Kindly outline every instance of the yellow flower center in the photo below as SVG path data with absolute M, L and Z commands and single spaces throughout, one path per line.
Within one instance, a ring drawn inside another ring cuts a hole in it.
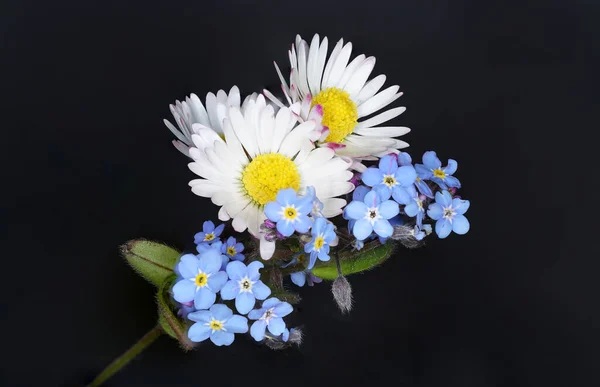
M 206 241 L 210 241 L 214 239 L 215 237 L 214 233 L 207 233 L 205 236 L 204 240 Z
M 328 127 L 330 131 L 328 136 L 324 141 L 331 142 L 341 143 L 348 135 L 352 133 L 357 123 L 358 117 L 357 105 L 352 101 L 348 92 L 335 87 L 331 87 L 323 90 L 312 98 L 311 106 L 320 105 L 323 107 L 323 115 L 322 124 Z
M 231 246 L 227 248 L 227 254 L 231 256 L 232 256 L 236 255 L 237 251 L 236 250 L 233 246 Z
M 202 287 L 206 286 L 207 282 L 207 275 L 204 273 L 200 273 L 196 276 L 195 281 L 196 286 L 201 287 Z
M 325 242 L 323 237 L 322 236 L 318 236 L 315 240 L 314 247 L 315 250 L 318 250 L 322 248 Z
M 288 207 L 284 209 L 283 214 L 285 218 L 289 220 L 293 220 L 296 218 L 297 214 L 297 212 L 295 208 L 293 207 Z
M 290 158 L 278 153 L 261 154 L 254 158 L 244 169 L 242 173 L 241 181 L 247 195 L 256 203 L 262 206 L 269 202 L 274 201 L 279 190 L 283 189 L 292 188 L 297 191 L 300 187 L 300 176 L 297 166 Z
M 440 169 L 436 169 L 434 170 L 433 171 L 433 175 L 438 178 L 443 179 L 447 176 L 446 175 L 444 171 Z
M 389 187 L 394 187 L 396 184 L 396 179 L 391 175 L 386 175 L 385 177 L 384 175 L 383 183 Z
M 214 319 L 210 321 L 209 326 L 212 330 L 216 330 L 216 331 L 224 329 L 223 328 L 223 322 Z

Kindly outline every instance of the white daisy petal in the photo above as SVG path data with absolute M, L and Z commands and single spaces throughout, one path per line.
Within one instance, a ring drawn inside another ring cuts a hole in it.
M 233 130 L 236 136 L 239 140 L 242 146 L 251 157 L 253 157 L 258 153 L 258 149 L 253 131 L 250 129 L 248 124 L 239 109 L 234 108 L 228 110 L 228 116 Z M 255 104 L 253 101 L 249 101 L 246 111 L 252 111 Z
M 367 128 L 376 126 L 380 124 L 388 121 L 398 116 L 403 113 L 407 109 L 404 107 L 399 107 L 397 108 L 391 109 L 381 113 L 371 118 L 364 121 L 358 122 L 356 128 Z
M 348 42 L 342 49 L 336 59 L 331 69 L 331 71 L 327 80 L 326 87 L 334 87 L 337 85 L 341 78 L 348 63 L 352 50 L 352 42 Z
M 218 213 L 218 219 L 224 222 L 230 220 L 230 217 L 225 208 L 226 207 L 221 207 Z
M 319 92 L 320 86 L 320 76 L 318 68 L 319 44 L 319 35 L 315 34 L 312 40 L 310 45 L 308 54 L 307 71 L 307 76 L 309 91 L 313 95 Z
M 355 58 L 349 63 L 344 72 L 341 78 L 335 86 L 344 89 L 347 82 L 352 77 L 355 72 L 362 64 L 365 60 L 365 54 L 361 54 Z
M 410 132 L 410 128 L 406 127 L 371 127 L 369 128 L 359 128 L 355 129 L 354 133 L 370 137 L 396 137 L 401 136 L 409 132 Z
M 370 57 L 361 62 L 359 67 L 353 72 L 351 76 L 343 86 L 346 91 L 350 94 L 351 98 L 358 95 L 358 94 L 362 89 L 375 66 L 376 60 L 374 57 Z
M 340 39 L 334 48 L 325 67 L 325 68 L 322 80 L 322 84 L 321 89 L 325 89 L 329 78 L 329 75 L 336 59 L 342 49 L 343 45 L 343 39 Z
M 358 117 L 364 117 L 369 115 L 379 110 L 395 100 L 396 99 L 401 96 L 401 93 L 396 94 L 399 89 L 399 86 L 395 85 L 391 86 L 380 92 L 371 98 L 358 105 Z
M 314 129 L 315 123 L 311 121 L 307 121 L 299 125 L 295 128 L 290 133 L 283 141 L 278 152 L 289 157 L 294 157 L 308 140 L 308 136 L 310 132 Z
M 381 74 L 366 83 L 362 89 L 358 91 L 358 95 L 355 94 L 351 94 L 351 98 L 359 105 L 363 102 L 372 97 L 379 91 L 384 84 L 386 80 L 386 75 Z

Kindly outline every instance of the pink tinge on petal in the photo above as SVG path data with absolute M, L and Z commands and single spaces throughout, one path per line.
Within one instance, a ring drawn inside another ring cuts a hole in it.
M 330 143 L 323 144 L 327 147 L 334 150 L 341 149 L 345 148 L 346 146 L 347 145 L 332 142 L 328 142 Z
M 190 307 L 194 305 L 194 301 L 192 300 L 193 301 L 185 302 L 181 302 L 181 304 L 185 306 Z
M 322 142 L 324 142 L 329 135 L 330 131 L 328 127 L 323 125 L 321 129 L 321 135 L 319 140 Z

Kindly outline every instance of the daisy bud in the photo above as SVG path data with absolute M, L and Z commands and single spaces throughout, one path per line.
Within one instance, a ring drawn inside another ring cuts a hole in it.
M 342 313 L 348 313 L 352 308 L 352 293 L 351 286 L 348 281 L 344 276 L 340 275 L 336 279 L 333 283 L 332 288 L 332 293 L 335 300 Z

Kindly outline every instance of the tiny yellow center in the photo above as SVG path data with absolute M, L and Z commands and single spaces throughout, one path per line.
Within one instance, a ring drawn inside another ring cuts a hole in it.
M 242 281 L 241 287 L 245 290 L 250 289 L 252 284 L 251 283 L 250 281 L 246 279 L 247 280 Z
M 396 180 L 393 176 L 389 175 L 385 175 L 387 176 L 384 176 L 383 183 L 389 187 L 394 187 L 396 184 Z
M 207 241 L 212 241 L 215 237 L 214 233 L 207 233 L 205 236 L 204 240 Z
M 300 176 L 297 166 L 290 158 L 278 153 L 260 154 L 252 160 L 243 170 L 241 180 L 244 189 L 249 197 L 256 203 L 262 206 L 269 202 L 274 201 L 279 190 L 283 189 L 292 188 L 297 191 L 300 187 Z
M 213 319 L 214 320 L 210 321 L 210 325 L 209 325 L 212 330 L 222 330 L 223 328 L 223 324 L 221 321 Z
M 330 131 L 328 136 L 324 141 L 331 142 L 341 143 L 348 135 L 352 133 L 357 123 L 358 117 L 357 107 L 350 97 L 349 93 L 336 87 L 332 87 L 323 90 L 312 98 L 311 106 L 320 105 L 323 107 L 323 115 L 322 124 L 328 127 Z
M 198 287 L 204 287 L 207 283 L 207 275 L 204 273 L 200 273 L 196 276 L 195 283 Z
M 319 236 L 315 239 L 314 245 L 314 249 L 317 250 L 321 249 L 323 246 L 325 242 L 323 237 Z
M 283 214 L 285 218 L 289 220 L 293 220 L 296 218 L 297 214 L 297 212 L 295 208 L 293 207 L 288 207 L 284 209 Z
M 438 178 L 444 179 L 446 176 L 445 172 L 443 170 L 439 169 L 435 169 L 434 171 L 433 169 L 433 175 Z
M 236 255 L 237 251 L 236 250 L 233 246 L 231 246 L 227 248 L 227 254 L 231 256 L 232 256 Z

